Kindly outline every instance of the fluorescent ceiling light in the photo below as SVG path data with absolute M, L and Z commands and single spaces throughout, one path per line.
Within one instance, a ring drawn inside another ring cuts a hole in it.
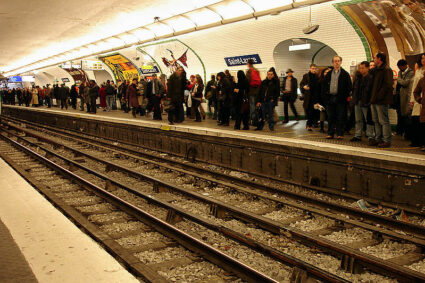
M 105 51 L 109 49 L 109 43 L 105 40 L 103 40 L 96 43 L 97 48 L 97 52 L 100 52 Z
M 211 6 L 212 9 L 223 17 L 223 19 L 227 19 L 236 18 L 241 16 L 248 15 L 254 13 L 254 10 L 246 3 L 240 0 L 227 0 L 229 1 L 224 1 L 217 4 Z
M 247 0 L 246 2 L 254 8 L 256 12 L 264 11 L 267 10 L 284 6 L 289 5 L 293 3 L 293 0 Z
M 128 33 L 124 33 L 126 34 L 119 35 L 119 38 L 123 40 L 127 45 L 133 44 L 138 42 L 139 40 L 134 34 Z
M 121 39 L 116 37 L 112 37 L 105 41 L 108 45 L 108 49 L 117 48 L 117 47 L 121 47 L 125 46 L 125 42 Z
M 221 16 L 211 10 L 206 8 L 204 8 L 184 14 L 188 17 L 194 22 L 195 22 L 197 26 L 203 26 L 219 22 L 222 20 Z
M 163 23 L 159 22 L 146 26 L 150 30 L 158 37 L 164 36 L 169 34 L 173 34 L 173 29 L 169 26 Z
M 139 39 L 139 41 L 143 41 L 150 40 L 154 38 L 155 38 L 155 34 L 151 31 L 143 28 L 142 29 L 138 29 L 130 33 L 133 34 Z
M 182 16 L 177 16 L 163 22 L 171 26 L 176 32 L 190 29 L 195 28 L 195 26 L 194 22 L 189 19 Z
M 293 51 L 304 50 L 311 49 L 311 44 L 309 43 L 305 44 L 291 45 L 289 47 L 289 51 Z

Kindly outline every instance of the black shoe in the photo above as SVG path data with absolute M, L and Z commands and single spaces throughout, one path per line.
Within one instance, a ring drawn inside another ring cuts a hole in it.
M 391 147 L 391 144 L 387 142 L 382 142 L 378 144 L 378 147 L 381 148 L 387 148 Z
M 320 133 L 325 133 L 325 130 L 321 128 L 320 131 Z
M 369 139 L 369 143 L 368 141 L 369 146 L 376 146 L 380 143 L 374 139 Z
M 240 127 L 236 127 L 235 125 L 234 129 L 236 130 L 240 130 Z
M 194 122 L 202 122 L 202 120 L 194 120 Z
M 362 138 L 354 137 L 349 140 L 352 142 L 359 142 L 362 140 L 360 139 Z
M 270 131 L 274 131 L 274 128 L 269 128 Z
M 282 124 L 285 124 L 289 122 L 289 120 L 284 120 L 283 119 Z
M 243 130 L 249 130 L 249 127 L 243 127 L 242 131 Z
M 259 128 L 257 128 L 253 130 L 257 131 L 261 131 L 263 129 Z

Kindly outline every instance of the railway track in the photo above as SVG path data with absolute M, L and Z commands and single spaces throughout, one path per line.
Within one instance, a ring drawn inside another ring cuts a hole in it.
M 300 220 L 309 226 L 317 226 L 312 219 L 316 220 L 321 219 L 315 215 L 331 217 L 330 213 L 309 208 L 307 212 L 298 204 L 283 201 L 245 189 L 241 190 L 230 183 L 216 182 L 198 176 L 194 177 L 190 172 L 178 172 L 183 179 L 190 179 L 184 181 L 185 184 L 195 183 L 201 180 L 211 189 L 206 192 L 194 192 L 193 188 L 188 190 L 170 182 L 151 176 L 159 173 L 152 172 L 145 174 L 129 168 L 132 163 L 146 165 L 147 169 L 139 171 L 159 171 L 171 178 L 179 178 L 171 168 L 152 162 L 144 160 L 139 157 L 100 146 L 79 140 L 79 146 L 74 139 L 74 144 L 66 144 L 70 141 L 55 141 L 15 126 L 15 130 L 24 131 L 27 136 L 37 137 L 38 144 L 32 143 L 33 147 L 41 149 L 41 143 L 45 143 L 42 150 L 48 155 L 58 158 L 62 155 L 70 157 L 78 156 L 91 159 L 90 162 L 85 161 L 86 165 L 90 163 L 92 168 L 103 168 L 103 173 L 97 172 L 96 175 L 108 180 L 110 186 L 126 187 L 121 183 L 109 178 L 104 178 L 105 173 L 117 173 L 117 178 L 126 179 L 118 174 L 124 174 L 128 176 L 127 182 L 144 180 L 150 181 L 158 199 L 161 194 L 176 198 L 174 191 L 178 191 L 180 199 L 172 201 L 182 206 L 193 206 L 190 213 L 174 209 L 177 215 L 201 214 L 200 211 L 210 211 L 216 219 L 234 218 L 257 226 L 261 229 L 250 229 L 252 233 L 262 233 L 266 231 L 272 235 L 288 236 L 306 245 L 326 252 L 338 258 L 342 258 L 341 265 L 348 272 L 359 272 L 359 267 L 370 269 L 406 282 L 422 282 L 424 274 L 399 266 L 423 259 L 422 249 L 423 245 L 422 239 L 382 230 L 370 227 L 334 216 L 332 225 L 317 229 L 314 233 L 303 231 L 291 226 L 294 221 Z M 381 239 L 383 235 L 387 238 L 413 243 L 417 246 L 408 246 L 411 250 L 408 254 L 399 255 L 397 259 L 383 260 L 358 251 L 359 247 L 366 244 L 372 247 L 390 241 Z M 335 233 L 346 232 L 353 227 L 369 228 L 374 236 L 363 243 L 357 243 L 349 247 L 327 240 L 326 236 L 335 237 Z M 237 199 L 245 205 L 254 205 L 266 200 L 274 203 L 272 211 L 266 214 L 274 214 L 278 221 L 261 216 L 261 204 L 256 211 L 249 211 L 226 203 L 225 198 L 233 194 L 239 194 L 245 198 Z M 264 243 L 256 243 L 258 249 L 273 255 L 273 249 L 269 247 L 264 247 Z M 81 165 L 69 159 L 65 162 L 70 167 L 82 169 Z M 60 155 L 46 148 L 50 142 L 52 149 L 62 147 Z M 243 235 L 247 227 L 240 223 L 234 223 Z M 294 216 L 282 220 L 282 209 L 291 207 L 283 213 Z M 224 189 L 224 193 L 214 195 L 214 191 L 220 186 Z M 200 203 L 209 204 L 202 209 L 194 209 L 195 205 L 200 207 Z M 138 196 L 146 199 L 146 193 L 152 193 L 152 187 L 143 194 Z M 236 231 L 227 232 L 235 238 L 239 237 Z M 93 156 L 95 148 L 104 152 Z M 253 237 L 245 238 L 241 240 L 247 244 Z M 245 196 L 255 199 L 252 203 L 248 203 Z M 19 139 L 31 144 L 28 138 L 20 137 Z M 115 161 L 114 162 L 104 161 L 106 159 Z M 169 220 L 172 221 L 173 216 L 169 216 Z M 132 190 L 127 186 L 127 191 Z M 216 232 L 221 228 L 215 228 Z M 305 247 L 296 247 L 302 249 Z
M 212 223 L 193 216 L 178 208 L 167 205 L 168 210 L 160 209 L 162 202 L 150 197 L 151 202 L 158 205 L 154 208 L 146 201 L 136 200 L 109 182 L 102 184 L 87 172 L 97 174 L 90 170 L 76 173 L 72 167 L 67 169 L 62 165 L 68 165 L 57 158 L 49 159 L 43 156 L 48 154 L 36 145 L 25 146 L 7 137 L 2 133 L 0 137 L 8 143 L 0 141 L 0 155 L 5 160 L 67 214 L 87 230 L 104 245 L 137 275 L 150 282 L 178 281 L 183 280 L 199 282 L 244 282 L 349 282 L 344 279 L 301 261 L 266 247 L 229 229 L 221 228 L 220 234 L 213 232 L 218 230 Z M 236 253 L 241 253 L 250 260 L 265 265 L 276 280 L 205 243 L 191 234 L 202 234 L 203 238 L 210 237 L 210 242 L 220 241 L 221 249 L 227 250 L 230 245 Z M 185 232 L 170 223 L 180 222 L 190 233 Z M 190 277 L 193 272 L 205 273 L 207 278 Z M 128 255 L 129 252 L 135 253 L 142 263 L 136 261 L 134 256 Z M 114 240 L 123 246 L 119 248 L 109 242 Z M 87 220 L 81 223 L 82 215 L 87 216 Z M 97 224 L 102 231 L 93 227 L 92 223 Z M 133 243 L 147 241 L 141 246 Z M 274 255 L 272 259 L 262 254 Z M 159 240 L 152 242 L 151 238 Z M 261 253 L 252 251 L 258 249 Z M 202 224 L 195 224 L 193 220 Z
M 288 197 L 318 206 L 329 208 L 329 205 L 333 205 L 334 210 L 341 211 L 355 216 L 358 214 L 359 218 L 363 218 L 362 212 L 358 213 L 353 207 L 346 208 L 358 200 L 359 196 L 354 194 L 346 193 L 343 189 L 337 190 L 302 183 L 297 183 L 290 180 L 284 180 L 258 174 L 243 172 L 234 172 L 231 168 L 221 167 L 200 162 L 190 162 L 180 157 L 144 148 L 142 144 L 134 144 L 126 142 L 117 142 L 113 139 L 99 138 L 89 134 L 76 131 L 64 130 L 34 123 L 12 117 L 3 117 L 1 119 L 23 124 L 36 130 L 47 131 L 51 134 L 59 135 L 66 138 L 72 137 L 78 139 L 83 139 L 85 142 L 90 141 L 97 145 L 101 145 L 112 150 L 133 154 L 144 158 L 150 162 L 157 161 L 160 166 L 170 165 L 175 171 L 177 168 L 189 170 L 192 174 L 196 172 L 200 178 L 208 176 L 237 185 L 246 186 L 268 192 L 282 194 Z M 377 211 L 381 214 L 371 212 L 370 217 L 375 217 L 375 222 L 382 216 L 394 216 L 398 211 L 402 210 L 412 216 L 411 222 L 420 223 L 425 227 L 425 205 L 413 207 L 381 201 L 377 204 L 376 200 L 365 197 L 364 200 L 376 207 L 379 206 L 385 208 Z M 400 225 L 406 225 L 403 230 L 408 230 L 409 223 L 399 222 L 387 223 L 391 229 L 397 229 L 401 227 Z M 424 230 L 416 230 L 412 225 L 413 231 L 420 235 L 423 235 Z

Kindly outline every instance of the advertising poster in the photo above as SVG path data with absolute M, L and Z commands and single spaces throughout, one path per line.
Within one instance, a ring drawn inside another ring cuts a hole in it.
M 118 53 L 107 55 L 108 56 L 99 57 L 99 59 L 107 65 L 112 71 L 116 80 L 120 80 L 122 81 L 127 80 L 131 80 L 135 78 L 139 79 L 139 72 L 136 66 L 128 59 L 124 56 Z
M 395 67 L 397 60 L 402 58 L 407 60 L 410 66 L 413 67 L 419 54 L 425 53 L 425 20 L 424 5 L 422 1 L 408 0 L 360 0 L 340 3 L 335 5 L 347 18 L 354 26 L 359 28 L 363 34 L 370 48 L 371 56 L 377 52 L 382 51 L 390 56 L 390 64 Z
M 206 73 L 204 65 L 200 57 L 196 53 L 196 52 L 183 42 L 177 39 L 173 39 L 151 44 L 149 44 L 136 48 L 142 53 L 146 55 L 145 57 L 147 62 L 142 62 L 148 66 L 152 60 L 155 66 L 157 66 L 161 73 L 170 76 L 177 68 L 182 67 L 186 72 L 187 76 L 198 74 L 205 80 Z
M 85 72 L 81 69 L 71 68 L 62 68 L 66 71 L 71 75 L 74 80 L 76 84 L 84 83 L 89 81 L 87 76 Z M 66 82 L 62 80 L 64 79 L 61 80 L 64 82 Z

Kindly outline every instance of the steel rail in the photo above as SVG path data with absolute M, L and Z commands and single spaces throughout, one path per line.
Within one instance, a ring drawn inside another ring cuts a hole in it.
M 330 253 L 339 256 L 347 256 L 355 259 L 356 262 L 362 266 L 370 269 L 386 276 L 390 274 L 403 282 L 422 282 L 425 278 L 425 274 L 414 271 L 404 267 L 400 267 L 395 264 L 383 260 L 366 254 L 314 235 L 310 233 L 299 230 L 255 214 L 249 212 L 243 209 L 238 208 L 202 195 L 198 193 L 190 191 L 170 183 L 142 174 L 134 172 L 144 179 L 149 180 L 158 186 L 162 186 L 172 190 L 177 190 L 182 193 L 191 195 L 191 196 L 203 201 L 214 205 L 228 212 L 233 216 L 249 222 L 254 223 L 273 233 L 287 236 L 288 233 L 299 241 L 307 245 L 325 250 Z M 72 164 L 77 167 L 86 170 L 95 175 L 111 182 L 111 183 L 127 190 L 131 190 L 130 188 L 100 173 L 59 155 L 49 150 L 42 148 L 45 151 Z M 16 135 L 14 135 L 28 143 L 32 143 Z M 120 168 L 120 165 L 110 164 L 116 168 Z M 40 147 L 40 145 L 32 144 L 35 146 Z M 100 159 L 97 159 L 101 162 L 106 163 Z
M 155 230 L 175 240 L 183 246 L 192 251 L 201 255 L 208 260 L 215 264 L 249 282 L 277 282 L 277 281 L 218 250 L 182 231 L 162 220 L 137 207 L 130 203 L 114 195 L 77 175 L 26 147 L 0 134 L 0 137 L 12 144 L 15 147 L 23 151 L 57 172 L 77 182 L 81 185 L 107 201 L 112 203 L 132 216 L 148 225 L 153 226 Z

